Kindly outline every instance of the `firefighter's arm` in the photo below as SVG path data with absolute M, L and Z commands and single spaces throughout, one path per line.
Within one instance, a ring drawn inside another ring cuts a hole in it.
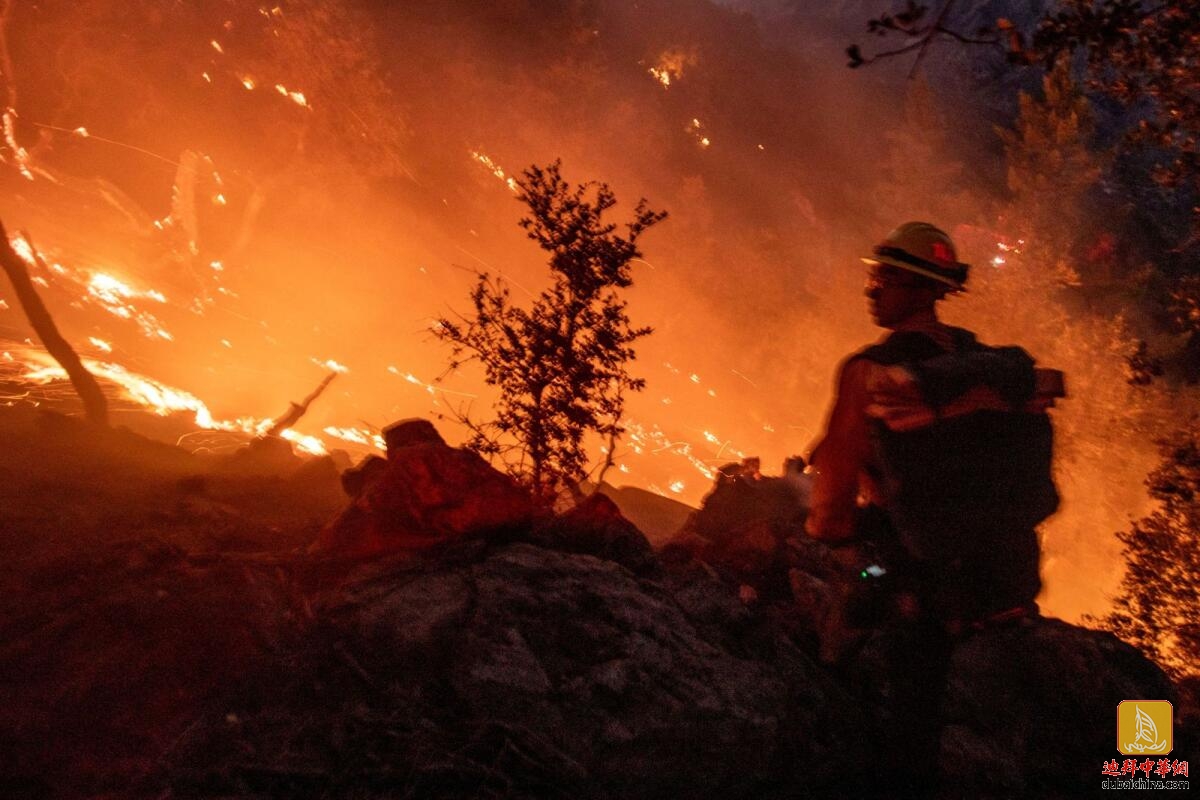
M 841 368 L 835 402 L 828 419 L 825 435 L 814 451 L 810 460 L 813 474 L 812 504 L 806 524 L 807 533 L 815 539 L 833 542 L 849 539 L 854 535 L 855 521 L 860 475 L 866 466 L 871 452 L 870 430 L 866 413 L 869 397 L 867 390 L 867 376 L 871 363 L 861 359 L 852 359 Z

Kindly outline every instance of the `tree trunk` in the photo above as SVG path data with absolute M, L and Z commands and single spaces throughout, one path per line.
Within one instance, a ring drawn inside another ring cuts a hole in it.
M 337 376 L 337 372 L 330 372 L 313 391 L 300 403 L 291 403 L 289 410 L 276 421 L 267 432 L 265 436 L 278 436 L 298 422 L 307 411 L 312 402 L 316 399 Z
M 0 223 L 0 265 L 11 282 L 18 300 L 36 334 L 52 357 L 63 367 L 84 406 L 86 418 L 92 423 L 103 426 L 108 426 L 107 402 L 95 377 L 85 368 L 76 352 L 59 332 L 48 310 L 37 293 L 30 278 L 25 261 L 13 251 L 2 223 Z

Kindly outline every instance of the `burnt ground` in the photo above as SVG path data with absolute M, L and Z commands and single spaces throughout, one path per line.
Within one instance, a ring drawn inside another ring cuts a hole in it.
M 283 442 L 260 441 L 232 453 L 193 454 L 126 429 L 97 430 L 69 417 L 17 404 L 0 412 L 0 787 L 2 798 L 762 797 L 897 796 L 898 775 L 878 770 L 888 757 L 888 719 L 878 699 L 886 672 L 888 637 L 873 637 L 846 668 L 825 666 L 792 621 L 811 613 L 798 596 L 775 607 L 751 604 L 717 561 L 662 559 L 607 500 L 499 538 L 454 537 L 417 555 L 396 552 L 356 558 L 306 552 L 324 526 L 348 506 L 332 459 L 298 459 Z M 1042 620 L 973 636 L 955 648 L 942 710 L 942 744 L 919 773 L 940 762 L 943 797 L 1072 797 L 1093 786 L 1112 750 L 1113 709 L 1121 699 L 1176 696 L 1163 672 L 1109 634 Z M 383 480 L 419 478 L 457 451 L 432 446 L 390 454 Z M 446 507 L 446 482 L 389 485 L 420 515 Z M 1181 759 L 1195 744 L 1194 722 L 1176 729 Z M 168 440 L 179 420 L 142 420 Z M 458 476 L 476 499 L 481 486 L 467 472 Z M 793 569 L 813 569 L 806 556 Z
M 152 440 L 125 428 L 94 429 L 74 419 L 24 406 L 0 407 L 0 523 L 0 556 L 10 568 L 6 573 L 14 581 L 21 572 L 98 546 L 151 537 L 194 553 L 225 551 L 279 552 L 306 546 L 345 500 L 331 459 L 299 459 L 286 447 L 264 446 L 227 455 L 194 455 L 175 446 Z

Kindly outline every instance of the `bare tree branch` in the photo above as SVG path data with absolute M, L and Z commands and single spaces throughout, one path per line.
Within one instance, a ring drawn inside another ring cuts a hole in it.
M 96 379 L 84 366 L 78 355 L 58 330 L 50 313 L 37 292 L 29 275 L 26 263 L 11 247 L 6 231 L 0 222 L 0 264 L 12 284 L 18 300 L 36 334 L 52 357 L 63 367 L 83 404 L 86 417 L 92 423 L 103 426 L 108 426 L 107 401 Z M 28 235 L 23 235 L 40 266 L 44 266 Z
M 330 372 L 310 394 L 300 403 L 291 403 L 289 410 L 276 421 L 267 432 L 265 436 L 278 436 L 285 430 L 293 426 L 304 416 L 312 402 L 317 399 L 337 376 L 337 372 Z

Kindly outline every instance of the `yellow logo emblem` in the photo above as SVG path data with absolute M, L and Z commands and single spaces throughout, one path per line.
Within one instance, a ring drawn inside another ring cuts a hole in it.
M 1173 708 L 1170 702 L 1165 700 L 1124 700 L 1118 706 L 1118 751 L 1125 755 L 1166 755 L 1173 750 Z

